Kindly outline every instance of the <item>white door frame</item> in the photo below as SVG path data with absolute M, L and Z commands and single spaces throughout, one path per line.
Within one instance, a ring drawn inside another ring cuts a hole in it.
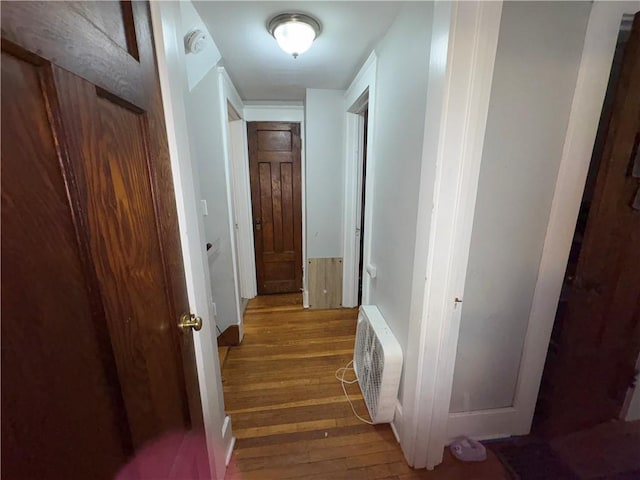
M 232 197 L 234 201 L 235 227 L 237 245 L 238 267 L 241 299 L 251 299 L 257 295 L 257 283 L 255 265 L 254 242 L 250 185 L 249 180 L 248 145 L 246 121 L 241 119 L 230 122 L 229 127 L 231 154 Z
M 490 437 L 527 434 L 530 429 L 556 312 L 592 154 L 623 14 L 640 10 L 640 2 L 594 2 L 589 19 L 563 150 L 529 319 L 515 392 L 513 405 L 507 408 L 457 413 L 449 415 L 448 437 L 452 438 L 463 433 L 479 437 Z
M 435 182 L 432 198 L 424 198 L 429 174 L 423 167 L 418 210 L 414 280 L 410 318 L 409 342 L 405 358 L 413 360 L 406 363 L 403 396 L 402 419 L 398 428 L 404 454 L 410 464 L 417 468 L 432 468 L 441 462 L 447 438 L 446 433 L 460 320 L 459 299 L 463 298 L 464 287 L 486 123 L 502 8 L 502 2 L 436 2 L 434 6 L 423 155 L 423 163 L 436 161 Z
M 183 39 L 184 32 L 180 31 L 181 19 L 179 4 L 175 2 L 150 2 L 156 54 L 167 130 L 169 150 L 174 184 L 188 298 L 191 312 L 203 318 L 203 329 L 194 335 L 194 347 L 211 473 L 217 478 L 223 478 L 235 441 L 231 429 L 230 417 L 225 415 L 220 368 L 216 345 L 216 329 L 215 320 L 209 301 L 210 291 L 208 265 L 206 254 L 202 247 L 205 241 L 203 222 L 199 206 L 199 182 L 196 178 L 190 151 L 184 96 L 188 92 Z
M 556 188 L 525 343 L 514 404 L 511 408 L 448 415 L 460 322 L 460 310 L 455 299 L 462 299 L 484 133 L 502 5 L 490 2 L 453 4 L 446 81 L 444 88 L 446 99 L 439 145 L 434 207 L 431 219 L 425 293 L 420 306 L 412 304 L 412 323 L 407 357 L 416 356 L 419 360 L 415 371 L 408 364 L 405 376 L 405 414 L 403 448 L 408 459 L 414 466 L 432 468 L 442 461 L 443 447 L 457 433 L 457 419 L 465 418 L 465 434 L 486 436 L 524 434 L 529 431 L 556 309 L 597 129 L 622 15 L 640 4 L 594 3 L 588 25 Z M 422 215 L 419 214 L 418 245 L 425 240 L 420 238 Z M 436 13 L 448 6 L 436 4 Z M 447 171 L 441 168 L 445 157 L 446 152 Z M 427 212 L 421 200 L 420 212 Z M 430 125 L 428 105 L 426 126 Z M 419 329 L 415 327 L 414 318 L 418 318 Z M 450 103 L 456 99 L 460 109 Z
M 231 245 L 232 266 L 234 274 L 234 287 L 236 314 L 236 323 L 239 327 L 239 339 L 242 340 L 244 332 L 243 323 L 243 309 L 241 295 L 241 283 L 255 284 L 255 260 L 252 271 L 240 267 L 238 256 L 243 259 L 242 267 L 250 267 L 254 258 L 252 250 L 248 252 L 245 250 L 253 245 L 253 229 L 250 216 L 248 217 L 249 225 L 246 225 L 247 219 L 246 208 L 250 208 L 250 199 L 248 204 L 236 202 L 236 193 L 235 176 L 239 165 L 232 156 L 232 143 L 229 122 L 229 104 L 233 109 L 235 114 L 242 116 L 244 106 L 241 98 L 226 71 L 224 67 L 217 67 L 220 110 L 219 114 L 222 127 L 222 146 L 224 154 L 229 226 Z M 239 241 L 236 222 L 243 232 L 242 241 Z M 239 195 L 238 199 L 243 200 Z
M 375 271 L 369 264 L 371 245 L 371 238 L 370 234 L 372 225 L 374 161 L 373 141 L 375 128 L 376 78 L 377 58 L 373 51 L 344 94 L 346 122 L 345 145 L 345 198 L 343 222 L 343 282 L 342 307 L 353 307 L 358 305 L 358 279 L 360 253 L 363 257 L 362 294 L 362 304 L 368 304 L 371 279 L 375 277 Z M 362 206 L 363 144 L 364 120 L 360 113 L 368 103 L 366 172 L 363 252 L 360 252 L 360 214 Z
M 230 180 L 229 189 L 233 207 L 232 228 L 234 241 L 237 249 L 236 265 L 239 278 L 239 298 L 251 299 L 257 295 L 257 285 L 255 265 L 253 225 L 252 221 L 251 196 L 248 167 L 248 146 L 246 124 L 244 117 L 244 104 L 226 71 L 223 67 L 219 67 L 220 80 L 219 84 L 222 105 L 225 105 L 223 115 L 229 110 L 226 101 L 230 103 L 235 113 L 240 117 L 233 126 L 229 126 L 228 121 L 224 124 L 228 126 L 226 134 L 228 148 L 227 153 Z

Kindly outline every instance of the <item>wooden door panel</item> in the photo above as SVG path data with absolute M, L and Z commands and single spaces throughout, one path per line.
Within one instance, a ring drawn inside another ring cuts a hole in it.
M 146 113 L 68 72 L 56 68 L 55 77 L 63 126 L 72 153 L 72 166 L 78 184 L 82 185 L 80 201 L 88 230 L 88 238 L 103 298 L 121 384 L 131 424 L 134 445 L 139 445 L 168 429 L 183 427 L 188 424 L 187 412 L 181 409 L 186 403 L 180 370 L 181 366 L 177 344 L 166 332 L 176 332 L 176 320 L 170 311 L 165 283 L 149 173 L 151 166 L 147 146 L 150 141 Z
M 259 169 L 259 191 L 260 213 L 261 231 L 258 231 L 258 235 L 261 239 L 262 252 L 271 252 L 275 251 L 274 231 L 274 220 L 273 222 L 274 210 L 271 200 L 273 196 L 272 187 L 272 178 L 271 169 L 272 167 L 270 163 L 260 163 L 258 167 Z
M 265 268 L 265 275 L 273 281 L 287 281 L 294 276 L 294 267 L 293 262 L 282 261 L 270 262 L 266 261 L 264 266 Z
M 292 136 L 290 131 L 280 131 L 271 130 L 267 131 L 258 131 L 257 134 L 258 151 L 263 152 L 291 152 L 292 148 Z
M 275 151 L 263 151 L 257 150 L 256 158 L 261 165 L 264 161 L 268 164 L 272 164 L 276 165 L 282 163 L 293 164 L 294 160 L 294 156 L 291 152 Z
M 294 240 L 295 236 L 294 207 L 293 185 L 294 179 L 293 169 L 291 164 L 280 164 L 281 186 L 281 205 L 282 241 L 282 250 L 285 252 L 295 252 L 295 244 Z
M 98 2 L 76 1 L 69 4 L 70 9 L 86 19 L 121 49 L 133 57 L 137 59 L 139 58 L 132 5 L 128 2 L 118 1 L 104 1 Z
M 281 164 L 272 165 L 270 183 L 271 181 L 270 201 L 272 212 L 273 249 L 272 252 L 283 252 L 283 236 L 282 205 L 283 201 L 282 196 L 282 185 L 280 171 Z M 269 199 L 263 196 L 262 201 L 266 205 Z M 267 251 L 262 253 L 267 256 Z
M 79 238 L 77 218 L 73 216 L 61 167 L 64 154 L 55 143 L 59 132 L 52 130 L 46 104 L 52 104 L 51 90 L 43 91 L 43 86 L 50 85 L 47 65 L 38 67 L 4 52 L 2 56 L 2 339 L 2 472 L 9 478 L 111 478 L 132 450 L 123 402 L 117 387 L 118 381 L 98 292 Z
M 176 324 L 180 313 L 188 310 L 173 183 L 152 40 L 149 7 L 146 2 L 2 2 L 2 72 L 18 71 L 8 53 L 37 65 L 38 76 L 24 82 L 29 102 L 2 87 L 3 208 L 7 201 L 7 214 L 19 215 L 8 207 L 25 200 L 24 215 L 46 201 L 48 217 L 38 213 L 26 220 L 2 216 L 3 291 L 2 295 L 3 335 L 2 340 L 3 370 L 18 373 L 2 377 L 3 439 L 6 427 L 15 443 L 2 442 L 3 478 L 25 478 L 30 471 L 41 472 L 33 478 L 109 478 L 135 448 L 168 430 L 203 426 L 191 332 L 179 332 Z M 83 262 L 84 278 L 75 278 L 74 258 L 59 254 L 58 248 L 73 250 L 65 237 L 50 231 L 53 224 L 68 231 L 68 222 L 47 187 L 68 201 L 66 215 L 73 220 L 76 253 Z M 24 364 L 38 372 L 24 382 L 19 353 L 37 348 L 50 357 L 33 355 Z M 30 322 L 22 320 L 21 304 L 27 302 L 27 315 L 50 320 L 40 333 L 32 334 Z M 5 170 L 5 155 L 29 156 L 19 167 Z M 41 117 L 48 114 L 49 130 L 57 156 L 51 157 Z M 61 284 L 44 284 L 33 291 L 49 266 Z M 18 188 L 24 175 L 47 188 Z M 39 157 L 24 147 L 28 134 L 35 135 L 30 144 L 46 153 Z M 24 223 L 32 229 L 6 228 L 5 220 Z M 60 382 L 60 388 L 35 388 L 53 379 Z M 4 289 L 6 279 L 16 278 L 18 288 Z M 34 95 L 35 79 L 46 95 Z M 20 139 L 19 143 L 4 142 L 9 134 Z M 29 256 L 35 241 L 41 249 Z M 83 298 L 83 291 L 89 295 L 89 308 Z M 7 324 L 11 326 L 10 334 L 4 335 Z
M 249 141 L 249 153 L 256 256 L 256 267 L 258 283 L 258 294 L 273 293 L 296 292 L 302 288 L 302 246 L 300 148 L 299 124 L 264 122 L 248 123 Z
M 2 22 L 2 38 L 33 52 L 59 66 L 84 78 L 108 91 L 119 92 L 119 96 L 136 105 L 145 106 L 150 104 L 154 96 L 153 89 L 146 88 L 149 74 L 155 71 L 155 59 L 150 41 L 152 36 L 147 2 L 96 2 L 83 6 L 77 2 L 1 2 Z M 136 38 L 138 57 L 109 36 L 110 28 L 105 27 L 105 20 L 114 9 L 114 4 L 123 5 L 123 16 L 118 20 L 128 25 L 127 36 Z M 92 21 L 97 15 L 102 17 L 101 25 L 96 26 Z M 25 28 L 27 19 L 29 28 Z

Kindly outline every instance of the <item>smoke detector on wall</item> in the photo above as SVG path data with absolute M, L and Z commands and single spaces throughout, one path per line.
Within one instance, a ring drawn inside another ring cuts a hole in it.
M 204 50 L 206 46 L 206 40 L 207 36 L 202 30 L 196 29 L 186 34 L 184 38 L 185 48 L 186 54 L 190 53 L 197 54 Z

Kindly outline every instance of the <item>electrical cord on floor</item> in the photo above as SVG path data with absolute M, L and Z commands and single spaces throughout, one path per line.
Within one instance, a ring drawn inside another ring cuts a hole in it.
M 355 369 L 352 367 L 353 363 L 352 359 L 346 366 L 341 368 L 337 369 L 334 375 L 337 380 L 340 381 L 344 394 L 347 400 L 351 407 L 353 414 L 362 422 L 370 425 L 374 425 L 374 423 L 362 417 L 356 412 L 353 404 L 346 390 L 345 384 L 353 384 L 357 382 L 357 378 L 354 380 L 347 380 L 344 378 L 347 370 L 353 370 L 355 374 Z M 337 375 L 341 374 L 341 376 Z

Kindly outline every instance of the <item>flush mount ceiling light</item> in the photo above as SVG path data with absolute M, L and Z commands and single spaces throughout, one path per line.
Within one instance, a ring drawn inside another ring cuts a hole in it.
M 295 58 L 309 49 L 314 41 L 319 35 L 321 31 L 321 25 L 317 20 L 310 16 L 304 14 L 292 13 L 284 13 L 274 17 L 268 22 L 267 27 L 268 31 L 276 40 L 281 49 L 290 54 Z

